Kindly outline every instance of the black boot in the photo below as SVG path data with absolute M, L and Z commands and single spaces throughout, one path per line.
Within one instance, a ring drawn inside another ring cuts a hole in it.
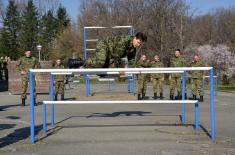
M 173 100 L 174 98 L 174 96 L 172 95 L 170 95 L 170 100 Z
M 37 106 L 36 98 L 34 98 L 34 106 Z
M 178 98 L 178 100 L 182 100 L 182 95 L 179 95 Z
M 185 100 L 187 100 L 187 93 L 185 93 Z
M 59 95 L 55 95 L 54 97 L 54 101 L 57 101 L 58 99 L 57 100 L 58 96 Z
M 139 93 L 137 96 L 137 100 L 141 100 L 141 95 Z
M 165 98 L 163 97 L 163 93 L 160 93 L 160 99 L 161 99 Z
M 177 95 L 176 97 L 175 95 L 175 100 L 179 100 L 180 98 L 181 97 Z
M 61 98 L 62 102 L 64 99 L 64 95 L 62 93 Z
M 144 101 L 145 97 L 145 93 L 142 93 L 142 98 Z
M 197 100 L 196 95 L 193 95 L 193 100 Z
M 154 93 L 154 95 L 153 99 L 157 99 L 157 93 Z
M 25 98 L 22 98 L 22 106 L 25 106 Z
M 203 96 L 200 96 L 200 97 L 199 101 L 202 102 L 204 101 Z

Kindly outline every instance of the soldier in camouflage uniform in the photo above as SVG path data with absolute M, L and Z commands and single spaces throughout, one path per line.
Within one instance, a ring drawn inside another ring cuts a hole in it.
M 157 93 L 160 92 L 160 99 L 163 99 L 163 88 L 164 74 L 151 74 L 151 80 L 153 84 L 154 99 L 157 99 Z M 155 55 L 154 57 L 154 61 L 151 62 L 151 67 L 157 68 L 161 68 L 165 66 L 163 64 L 160 60 L 160 59 L 159 55 Z
M 143 33 L 139 32 L 134 36 L 136 37 L 130 36 L 122 36 L 110 37 L 104 40 L 99 41 L 97 44 L 96 53 L 96 57 L 92 58 L 88 58 L 85 63 L 84 66 L 88 68 L 95 67 L 99 68 L 118 67 L 121 63 L 121 59 L 125 57 L 129 58 L 128 59 L 129 65 L 134 65 L 134 61 L 136 54 L 136 49 L 141 46 L 142 43 L 147 41 L 147 38 Z
M 138 77 L 138 90 L 137 99 L 140 100 L 145 98 L 146 91 L 147 87 L 147 80 L 148 74 L 139 74 Z M 136 67 L 143 68 L 145 68 L 150 67 L 150 63 L 149 62 L 146 58 L 146 55 L 143 54 L 138 62 L 137 61 Z M 141 95 L 142 93 L 142 97 L 141 99 Z
M 35 57 L 32 57 L 32 52 L 30 51 L 26 51 L 25 54 L 25 56 L 20 58 L 17 63 L 17 69 L 20 73 L 22 78 L 22 88 L 23 90 L 21 98 L 22 100 L 22 105 L 25 106 L 25 100 L 27 96 L 26 94 L 29 83 L 29 80 L 28 75 L 29 69 L 31 69 L 40 68 L 40 67 L 39 63 Z M 36 93 L 35 89 L 34 90 L 34 102 L 36 106 Z M 34 88 L 35 88 L 35 81 L 34 83 Z
M 7 56 L 6 56 L 2 63 L 2 79 L 8 81 L 8 70 L 7 66 L 9 61 Z
M 64 89 L 65 83 L 64 85 L 65 76 L 63 75 L 55 75 L 54 78 L 54 86 L 55 100 L 57 100 L 58 94 L 61 94 L 61 100 L 64 100 Z M 56 60 L 55 69 L 64 69 L 64 67 L 61 63 L 61 61 L 62 60 L 58 59 Z
M 2 56 L 0 59 L 0 80 L 4 79 L 3 78 L 3 60 L 4 60 Z
M 203 102 L 202 86 L 202 80 L 204 73 L 204 71 L 192 71 L 192 89 L 193 99 L 196 100 L 197 98 L 197 92 L 198 92 L 200 97 L 199 101 Z M 204 64 L 200 59 L 199 55 L 194 55 L 193 59 L 194 59 L 190 66 L 193 67 L 204 67 Z
M 176 87 L 177 91 L 177 97 L 175 97 L 175 99 L 182 99 L 182 90 L 181 85 L 182 81 L 181 78 L 182 80 L 181 74 L 177 73 L 174 73 L 170 75 L 170 99 L 172 100 L 174 99 L 174 92 Z M 186 65 L 186 60 L 181 56 L 181 52 L 178 48 L 175 52 L 175 56 L 176 57 L 172 58 L 171 63 L 171 67 L 185 67 Z

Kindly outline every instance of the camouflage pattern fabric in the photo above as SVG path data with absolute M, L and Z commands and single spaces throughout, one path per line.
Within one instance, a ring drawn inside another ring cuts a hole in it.
M 204 75 L 204 71 L 192 71 L 192 93 L 193 95 L 197 95 L 197 92 L 199 92 L 199 96 L 200 96 L 204 95 L 202 93 L 202 79 Z M 197 61 L 199 62 L 192 62 L 190 66 L 193 67 L 201 67 L 205 66 L 203 62 L 201 61 Z
M 181 82 L 182 84 L 181 76 L 183 75 L 180 73 L 181 74 L 177 73 L 173 73 L 175 74 L 171 74 L 170 87 L 170 95 L 174 95 L 175 88 L 177 91 L 177 95 L 181 95 L 182 93 Z M 171 67 L 183 67 L 187 66 L 186 61 L 182 56 L 178 56 L 180 57 L 174 57 L 171 61 Z
M 202 80 L 200 79 L 192 79 L 192 94 L 196 96 L 197 96 L 197 91 L 199 94 L 199 96 L 203 96 L 202 91 Z
M 55 95 L 62 94 L 60 95 L 64 95 L 64 87 L 65 83 L 64 85 L 65 76 L 63 75 L 55 75 L 54 78 L 55 83 L 54 84 L 54 91 Z M 58 69 L 64 69 L 64 66 L 62 65 L 56 65 L 55 68 Z
M 159 78 L 154 78 L 152 79 L 153 87 L 153 92 L 157 94 L 158 92 L 163 93 L 163 80 Z
M 1 72 L 2 76 L 2 80 L 8 80 L 8 72 L 7 63 L 8 62 L 4 61 L 2 63 L 2 71 Z
M 154 93 L 159 93 L 157 92 L 163 93 L 163 82 L 164 74 L 151 74 L 151 77 L 153 85 L 153 89 Z M 151 63 L 151 67 L 158 68 L 164 67 L 163 63 L 160 61 L 154 61 L 152 62 Z
M 17 63 L 16 68 L 19 72 L 24 71 L 27 73 L 24 75 L 22 75 L 22 91 L 23 89 L 21 97 L 22 99 L 26 99 L 27 95 L 26 94 L 29 83 L 28 75 L 29 69 L 31 69 L 40 68 L 40 64 L 39 63 L 35 57 L 28 57 L 24 56 L 19 59 Z M 34 90 L 34 96 L 36 99 L 36 93 L 35 88 Z M 36 82 L 34 81 L 34 89 L 36 86 Z
M 139 74 L 138 77 L 138 91 L 137 93 L 139 94 L 144 93 L 144 94 L 146 93 L 147 85 L 148 74 Z M 141 68 L 145 68 L 150 67 L 150 64 L 146 61 L 139 60 L 136 65 L 137 65 L 137 67 Z
M 131 60 L 132 60 L 135 58 L 136 48 L 133 47 L 132 43 L 133 37 L 131 36 L 118 36 L 114 37 L 110 37 L 104 40 L 102 40 L 97 43 L 96 52 L 96 56 L 92 58 L 88 58 L 86 61 L 84 65 L 87 68 L 91 68 L 98 67 L 96 68 L 109 67 L 118 67 L 121 63 L 121 58 L 126 57 L 127 55 L 128 61 Z

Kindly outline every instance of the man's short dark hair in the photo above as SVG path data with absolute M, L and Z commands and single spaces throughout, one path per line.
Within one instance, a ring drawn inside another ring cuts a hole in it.
M 175 51 L 179 51 L 181 54 L 181 50 L 180 49 L 176 49 Z
M 139 39 L 144 42 L 147 42 L 147 37 L 144 33 L 140 32 L 137 32 L 135 36 L 137 40 L 138 39 Z

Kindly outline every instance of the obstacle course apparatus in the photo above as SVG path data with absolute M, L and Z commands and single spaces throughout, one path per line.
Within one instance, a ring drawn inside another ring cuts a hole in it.
M 183 125 L 185 122 L 185 103 L 195 103 L 195 128 L 198 129 L 198 102 L 190 100 L 185 100 L 185 87 L 186 75 L 186 71 L 191 71 L 206 70 L 210 72 L 210 115 L 211 133 L 210 135 L 212 140 L 215 140 L 215 124 L 214 101 L 214 89 L 213 85 L 214 81 L 213 74 L 213 67 L 183 67 L 181 68 L 109 68 L 103 69 L 105 68 L 99 69 L 30 69 L 29 73 L 30 89 L 30 127 L 31 143 L 34 144 L 35 142 L 34 113 L 34 101 L 33 97 L 34 83 L 33 78 L 35 73 L 60 73 L 68 74 L 72 73 L 89 74 L 106 74 L 109 72 L 118 73 L 122 72 L 129 73 L 142 73 L 140 74 L 149 73 L 153 73 L 159 71 L 183 71 L 182 88 L 182 100 L 175 101 L 169 100 L 164 100 L 158 101 L 154 100 L 138 101 L 130 101 L 126 100 L 114 101 L 54 101 L 54 88 L 53 83 L 54 79 L 53 74 L 50 75 L 50 101 L 44 101 L 43 108 L 44 115 L 43 121 L 44 119 L 44 131 L 46 131 L 46 125 L 45 127 L 46 119 L 46 104 L 51 104 L 51 127 L 54 128 L 54 105 L 57 104 L 69 103 L 72 104 L 107 104 L 122 103 L 122 104 L 131 103 L 182 103 L 181 114 L 181 121 Z

